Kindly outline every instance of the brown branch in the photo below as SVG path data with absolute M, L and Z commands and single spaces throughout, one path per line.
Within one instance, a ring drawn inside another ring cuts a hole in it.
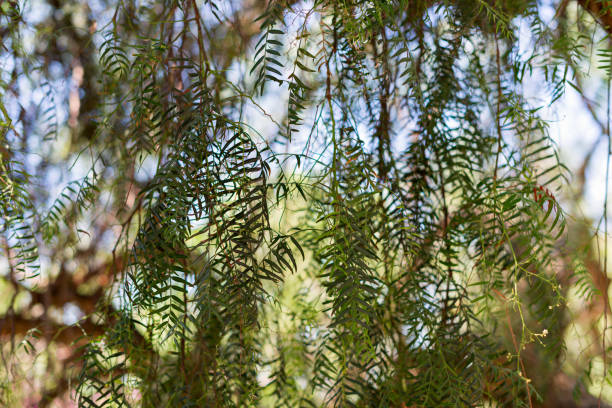
M 609 33 L 607 34 L 612 34 L 612 0 L 578 0 L 578 3 L 593 16 L 593 18 Z
M 72 345 L 76 341 L 83 336 L 83 330 L 89 335 L 100 335 L 104 333 L 104 326 L 93 323 L 90 319 L 86 319 L 80 322 L 78 326 L 74 325 L 65 325 L 48 321 L 48 319 L 41 318 L 30 318 L 19 315 L 8 317 L 3 317 L 0 321 L 0 338 L 18 335 L 25 336 L 31 329 L 38 329 L 43 337 L 48 337 L 55 341 L 68 345 Z

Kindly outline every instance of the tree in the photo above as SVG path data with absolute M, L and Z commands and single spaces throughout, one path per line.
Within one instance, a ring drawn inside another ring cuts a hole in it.
M 604 1 L 560 1 L 549 4 L 526 0 L 230 1 L 101 2 L 94 4 L 48 1 L 42 6 L 5 0 L 0 2 L 1 65 L 0 221 L 6 264 L 2 290 L 7 294 L 0 330 L 3 340 L 3 404 L 48 406 L 74 397 L 79 406 L 323 406 L 396 407 L 485 406 L 571 407 L 604 406 L 611 401 L 607 214 L 604 206 L 603 231 L 593 239 L 590 220 L 579 219 L 572 205 L 584 195 L 586 157 L 574 198 L 567 192 L 575 175 L 560 162 L 543 111 L 561 98 L 569 85 L 585 96 L 583 76 L 596 53 L 593 81 L 608 92 L 603 104 L 610 110 L 610 9 Z M 586 106 L 598 120 L 603 112 L 585 95 Z M 29 367 L 40 367 L 53 378 L 46 381 Z M 602 139 L 608 138 L 609 122 L 602 122 Z M 579 335 L 594 341 L 576 345 Z M 538 80 L 537 99 L 530 96 Z M 601 240 L 603 256 L 595 251 Z

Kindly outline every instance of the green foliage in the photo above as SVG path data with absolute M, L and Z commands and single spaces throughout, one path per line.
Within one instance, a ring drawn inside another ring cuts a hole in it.
M 227 30 L 235 21 L 215 2 L 169 1 L 140 5 L 119 1 L 111 19 L 93 38 L 99 44 L 97 90 L 102 101 L 95 108 L 95 127 L 83 150 L 90 153 L 87 176 L 69 184 L 43 213 L 29 199 L 30 176 L 19 159 L 18 134 L 2 102 L 0 137 L 0 226 L 24 276 L 36 275 L 38 245 L 51 245 L 58 235 L 82 229 L 80 222 L 108 200 L 119 231 L 112 238 L 113 280 L 98 308 L 98 318 L 108 326 L 102 334 L 84 333 L 76 383 L 77 402 L 83 407 L 162 406 L 410 407 L 529 406 L 540 396 L 525 371 L 523 349 L 542 346 L 552 360 L 565 353 L 557 305 L 564 302 L 552 263 L 565 239 L 566 222 L 558 191 L 569 175 L 557 155 L 540 110 L 562 97 L 573 61 L 582 58 L 583 35 L 560 37 L 541 20 L 537 1 L 398 1 L 271 1 L 258 9 L 258 35 Z M 550 98 L 535 108 L 523 88 L 523 80 L 534 73 L 543 75 Z M 529 23 L 529 38 L 536 46 L 533 55 L 521 51 L 517 38 L 520 22 Z M 40 114 L 48 125 L 42 139 L 54 144 L 57 118 L 52 106 Z M 597 292 L 582 267 L 575 270 L 581 297 L 590 298 Z M 223 48 L 214 30 L 221 30 L 240 46 Z M 609 50 L 597 52 L 608 66 Z

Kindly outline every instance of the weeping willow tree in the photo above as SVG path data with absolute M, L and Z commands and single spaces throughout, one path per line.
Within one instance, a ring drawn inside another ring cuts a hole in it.
M 568 86 L 581 90 L 580 79 L 591 68 L 608 81 L 612 52 L 607 41 L 612 15 L 607 1 L 457 0 L 173 1 L 67 2 L 0 2 L 0 119 L 0 223 L 4 253 L 3 291 L 8 294 L 0 330 L 4 340 L 2 404 L 23 406 L 30 388 L 42 407 L 67 394 L 83 407 L 229 407 L 258 406 L 317 407 L 605 406 L 611 395 L 607 246 L 598 265 L 588 230 L 566 217 L 567 189 L 575 177 L 559 160 L 545 111 L 561 98 Z M 570 294 L 588 306 L 593 340 L 568 353 L 565 343 L 574 317 L 566 302 Z M 56 379 L 33 381 L 26 360 Z M 603 240 L 607 235 L 607 213 L 604 209 Z

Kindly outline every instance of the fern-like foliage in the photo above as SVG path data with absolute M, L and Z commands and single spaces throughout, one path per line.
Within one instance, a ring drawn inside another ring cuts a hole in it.
M 543 392 L 524 356 L 537 350 L 553 362 L 563 358 L 565 318 L 558 310 L 565 300 L 554 259 L 565 254 L 567 220 L 560 199 L 570 174 L 560 161 L 541 109 L 562 98 L 587 38 L 579 34 L 559 37 L 542 19 L 538 2 L 332 0 L 247 2 L 235 12 L 233 3 L 170 0 L 162 2 L 119 2 L 95 40 L 99 68 L 95 128 L 74 161 L 88 170 L 38 210 L 27 189 L 32 180 L 18 147 L 19 132 L 0 99 L 0 227 L 14 267 L 24 276 L 38 267 L 37 247 L 58 245 L 58 235 L 83 231 L 83 221 L 105 211 L 112 226 L 102 240 L 111 258 L 108 281 L 91 318 L 101 329 L 78 338 L 76 398 L 83 407 L 234 407 L 257 406 L 410 407 L 533 406 Z M 590 300 L 599 295 L 583 264 L 576 259 L 572 278 L 579 297 Z M 41 135 L 41 142 L 56 143 L 59 135 L 54 103 L 39 115 L 50 124 Z M 546 102 L 532 100 L 522 83 L 534 73 L 543 78 Z M 534 55 L 524 52 L 516 33 L 534 43 Z M 597 57 L 609 68 L 610 50 L 600 49 Z

